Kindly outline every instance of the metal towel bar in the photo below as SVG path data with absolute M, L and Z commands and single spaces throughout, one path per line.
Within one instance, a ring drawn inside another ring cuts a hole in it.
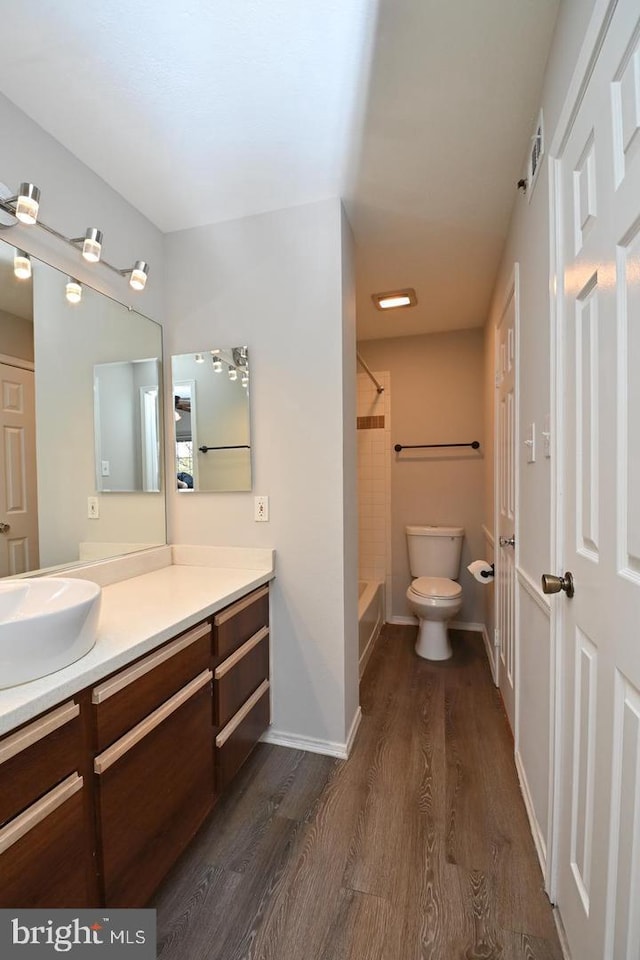
M 409 445 L 395 444 L 394 449 L 397 453 L 405 449 L 441 448 L 462 447 L 470 447 L 474 449 L 479 449 L 480 445 L 479 441 L 475 441 L 468 443 L 451 443 L 431 444 Z

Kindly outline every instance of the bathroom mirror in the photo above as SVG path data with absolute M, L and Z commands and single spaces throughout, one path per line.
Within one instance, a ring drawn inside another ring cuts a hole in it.
M 179 492 L 186 495 L 197 492 L 250 491 L 252 486 L 251 467 L 249 385 L 250 372 L 247 346 L 208 348 L 200 352 L 172 356 L 172 374 L 174 406 L 175 458 L 174 482 Z
M 14 272 L 14 247 L 0 240 L 0 412 L 5 440 L 0 449 L 0 522 L 10 527 L 0 534 L 0 577 L 113 556 L 166 543 L 165 502 L 161 481 L 162 445 L 160 359 L 162 355 L 162 333 L 160 325 L 83 284 L 79 303 L 70 303 L 66 298 L 67 275 L 31 257 L 31 278 L 19 279 Z M 128 417 L 114 416 L 112 426 L 102 423 L 93 402 L 96 394 L 103 415 L 116 401 L 105 385 L 104 397 L 99 380 L 108 367 L 130 383 Z M 117 496 L 106 496 L 106 481 L 113 477 L 118 453 L 127 449 L 129 461 L 136 460 L 135 481 L 123 480 Z M 114 428 L 108 453 L 102 456 L 103 444 L 110 429 Z M 141 448 L 145 416 L 149 443 L 144 453 Z M 108 460 L 110 477 L 102 476 L 102 459 Z M 142 406 L 135 413 L 133 398 L 135 391 Z M 97 446 L 97 425 L 105 430 Z M 96 452 L 100 451 L 100 470 L 96 465 Z
M 96 489 L 103 492 L 160 492 L 160 423 L 159 404 L 160 374 L 159 359 L 153 358 L 94 365 L 94 417 Z

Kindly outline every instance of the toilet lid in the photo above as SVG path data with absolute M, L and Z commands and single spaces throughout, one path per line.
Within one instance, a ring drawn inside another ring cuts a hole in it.
M 432 598 L 455 598 L 460 596 L 462 592 L 461 586 L 451 579 L 438 577 L 419 577 L 410 585 L 414 592 L 421 596 Z

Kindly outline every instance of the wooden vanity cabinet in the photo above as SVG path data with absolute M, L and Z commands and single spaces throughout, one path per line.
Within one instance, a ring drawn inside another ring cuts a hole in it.
M 214 789 L 212 708 L 211 625 L 207 622 L 185 633 L 94 687 L 92 691 L 96 743 L 100 751 L 94 760 L 96 813 L 99 842 L 99 864 L 105 905 L 116 907 L 143 906 L 199 827 L 213 805 Z
M 265 585 L 214 615 L 213 643 L 215 664 L 214 677 L 214 708 L 216 775 L 216 786 L 220 792 L 230 783 L 270 722 L 269 654 L 269 588 Z
M 0 907 L 46 908 L 67 907 L 88 907 L 97 901 L 93 828 L 90 805 L 90 789 L 86 784 L 88 754 L 85 741 L 85 730 L 79 704 L 75 698 L 0 739 L 0 779 Z

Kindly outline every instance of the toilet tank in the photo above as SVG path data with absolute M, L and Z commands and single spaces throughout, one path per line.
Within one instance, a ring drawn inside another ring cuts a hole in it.
M 407 526 L 406 531 L 408 547 L 410 571 L 413 578 L 426 576 L 456 579 L 459 573 L 462 543 L 464 535 L 464 528 L 449 526 L 426 526 Z

